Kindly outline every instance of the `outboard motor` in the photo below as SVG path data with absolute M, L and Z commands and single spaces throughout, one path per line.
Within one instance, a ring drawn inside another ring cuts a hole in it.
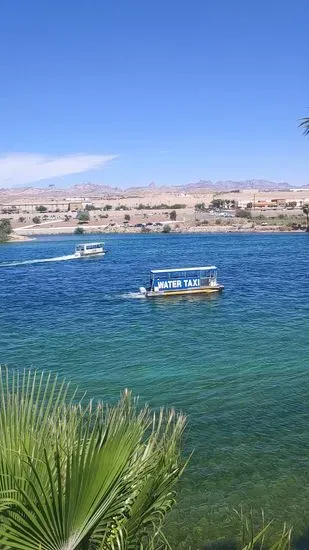
M 140 287 L 139 290 L 142 295 L 146 296 L 147 292 L 145 287 Z

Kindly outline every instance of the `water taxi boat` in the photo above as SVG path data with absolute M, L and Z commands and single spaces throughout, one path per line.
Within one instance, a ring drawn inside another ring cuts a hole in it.
M 165 296 L 195 294 L 209 294 L 221 292 L 225 287 L 217 282 L 217 270 L 216 266 L 208 266 L 204 267 L 199 267 L 185 268 L 152 270 L 150 273 L 150 284 L 148 288 L 141 287 L 140 292 L 147 297 Z
M 106 251 L 104 248 L 104 243 L 102 242 L 100 243 L 85 243 L 77 245 L 75 249 L 75 257 L 80 257 L 80 258 L 96 256 L 101 255 L 105 255 Z

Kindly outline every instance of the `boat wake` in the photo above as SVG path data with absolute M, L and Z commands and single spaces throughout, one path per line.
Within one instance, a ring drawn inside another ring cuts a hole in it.
M 122 294 L 121 296 L 122 298 L 131 299 L 144 299 L 145 297 L 145 295 L 144 295 L 139 292 L 128 292 L 130 293 Z
M 20 261 L 4 262 L 0 262 L 0 267 L 12 267 L 26 265 L 51 262 L 64 261 L 76 259 L 80 258 L 74 254 L 69 255 L 50 258 L 40 259 L 36 259 Z

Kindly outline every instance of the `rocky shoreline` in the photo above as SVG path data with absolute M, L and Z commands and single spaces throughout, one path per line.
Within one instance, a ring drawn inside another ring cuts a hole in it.
M 238 226 L 226 225 L 206 225 L 171 228 L 171 231 L 167 234 L 205 233 L 273 233 L 303 233 L 303 229 L 296 230 L 283 226 L 270 225 L 264 226 L 255 225 L 254 227 L 250 224 L 243 224 Z M 83 226 L 84 233 L 75 236 L 98 234 L 105 234 L 109 233 L 116 234 L 143 234 L 166 233 L 160 228 L 139 228 L 127 226 Z M 40 235 L 74 235 L 76 227 L 39 227 L 37 226 L 33 228 L 18 229 L 18 234 L 14 232 L 10 240 L 17 241 L 24 241 Z

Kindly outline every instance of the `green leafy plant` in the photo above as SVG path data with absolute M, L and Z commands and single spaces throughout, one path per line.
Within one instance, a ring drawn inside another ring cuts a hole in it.
M 41 222 L 41 220 L 39 216 L 34 216 L 32 221 L 33 221 L 34 224 L 40 224 Z
M 303 130 L 304 135 L 309 135 L 309 118 L 307 117 L 302 119 L 299 125 Z
M 33 371 L 15 372 L 4 368 L 0 370 L 0 548 L 30 550 L 68 549 L 73 550 L 118 550 L 170 548 L 162 530 L 165 516 L 175 502 L 175 485 L 184 468 L 180 455 L 180 444 L 186 419 L 172 411 L 160 411 L 153 415 L 148 408 L 139 409 L 130 392 L 125 391 L 117 405 L 110 407 L 100 403 L 79 401 L 66 383 L 61 383 L 50 374 L 39 374 Z
M 83 227 L 76 227 L 74 231 L 74 234 L 80 235 L 85 233 L 85 231 Z
M 89 211 L 87 210 L 83 211 L 79 211 L 77 214 L 77 218 L 80 224 L 81 223 L 85 223 L 89 222 L 90 218 Z
M 236 516 L 240 523 L 241 529 L 241 550 L 262 550 L 267 548 L 267 550 L 290 550 L 291 546 L 291 539 L 292 529 L 288 528 L 285 524 L 278 536 L 270 531 L 273 525 L 272 521 L 266 523 L 263 510 L 262 510 L 260 523 L 262 524 L 257 530 L 255 526 L 256 522 L 252 511 L 246 516 L 241 509 L 240 511 L 234 510 Z M 267 547 L 265 544 L 267 539 Z
M 12 229 L 10 220 L 6 219 L 1 219 L 0 222 L 0 242 L 3 242 L 9 240 L 9 236 L 12 232 Z

